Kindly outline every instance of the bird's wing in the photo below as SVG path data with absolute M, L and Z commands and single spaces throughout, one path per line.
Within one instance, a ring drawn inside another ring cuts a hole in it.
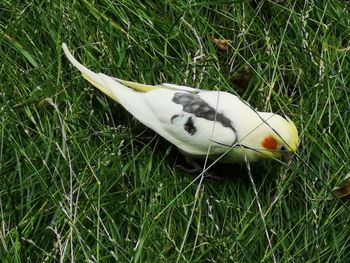
M 201 155 L 212 154 L 219 154 L 224 152 L 237 142 L 237 136 L 232 119 L 228 118 L 225 105 L 228 101 L 232 103 L 233 95 L 223 92 L 210 91 L 195 93 L 173 90 L 166 90 L 167 98 L 162 100 L 157 91 L 155 91 L 145 94 L 149 102 L 156 101 L 158 96 L 158 103 L 151 106 L 156 109 L 157 118 L 162 121 L 163 128 L 182 143 L 179 148 L 191 154 Z M 207 150 L 210 146 L 210 151 Z

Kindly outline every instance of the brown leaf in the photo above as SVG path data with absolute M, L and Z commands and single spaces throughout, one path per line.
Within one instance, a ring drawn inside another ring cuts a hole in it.
M 335 197 L 339 198 L 350 199 L 350 175 L 349 173 L 346 177 L 346 179 L 343 186 L 335 188 L 334 188 L 332 192 Z
M 221 40 L 218 39 L 213 36 L 210 37 L 211 42 L 215 44 L 219 49 L 227 51 L 228 49 L 229 41 L 225 39 L 221 39 Z

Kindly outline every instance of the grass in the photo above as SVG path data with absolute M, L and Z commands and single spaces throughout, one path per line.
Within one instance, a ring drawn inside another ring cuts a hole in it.
M 0 5 L 0 80 L 0 216 L 0 256 L 3 262 L 248 262 L 347 262 L 350 255 L 349 202 L 328 197 L 332 188 L 338 185 L 350 170 L 350 92 L 350 64 L 349 53 L 350 33 L 349 4 L 345 1 L 208 1 L 151 1 L 129 0 L 28 1 L 4 0 Z M 64 40 L 80 60 L 92 69 L 124 79 L 153 84 L 168 82 L 210 89 L 225 90 L 237 94 L 259 109 L 287 114 L 296 122 L 300 135 L 300 146 L 297 157 L 289 165 L 270 160 L 251 165 L 250 177 L 246 165 L 218 166 L 219 173 L 226 176 L 221 183 L 197 180 L 176 168 L 181 158 L 176 149 L 136 121 L 118 105 L 92 87 L 69 64 L 60 47 Z M 210 36 L 230 40 L 229 50 L 219 50 L 210 40 Z

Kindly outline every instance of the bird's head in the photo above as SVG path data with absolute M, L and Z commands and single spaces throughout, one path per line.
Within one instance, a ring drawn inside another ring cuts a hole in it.
M 279 115 L 271 113 L 263 112 L 259 112 L 260 119 L 263 123 L 247 137 L 249 137 L 254 140 L 253 145 L 249 146 L 255 150 L 255 159 L 268 158 L 281 158 L 285 160 L 289 160 L 294 152 L 296 152 L 298 145 L 298 132 L 294 123 L 287 117 L 284 118 Z

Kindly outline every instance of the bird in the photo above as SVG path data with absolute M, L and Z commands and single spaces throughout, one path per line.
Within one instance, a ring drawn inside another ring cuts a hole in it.
M 65 55 L 73 66 L 78 69 L 84 78 L 94 86 L 119 104 L 136 119 L 143 124 L 177 147 L 185 156 L 189 160 L 195 160 L 207 158 L 225 163 L 231 163 L 254 162 L 265 159 L 278 159 L 289 160 L 298 149 L 298 131 L 293 121 L 289 117 L 269 112 L 261 112 L 256 110 L 247 102 L 235 95 L 224 91 L 199 89 L 180 85 L 165 83 L 157 85 L 142 84 L 113 77 L 100 73 L 95 73 L 77 61 L 68 48 L 66 44 L 62 42 L 62 47 Z

